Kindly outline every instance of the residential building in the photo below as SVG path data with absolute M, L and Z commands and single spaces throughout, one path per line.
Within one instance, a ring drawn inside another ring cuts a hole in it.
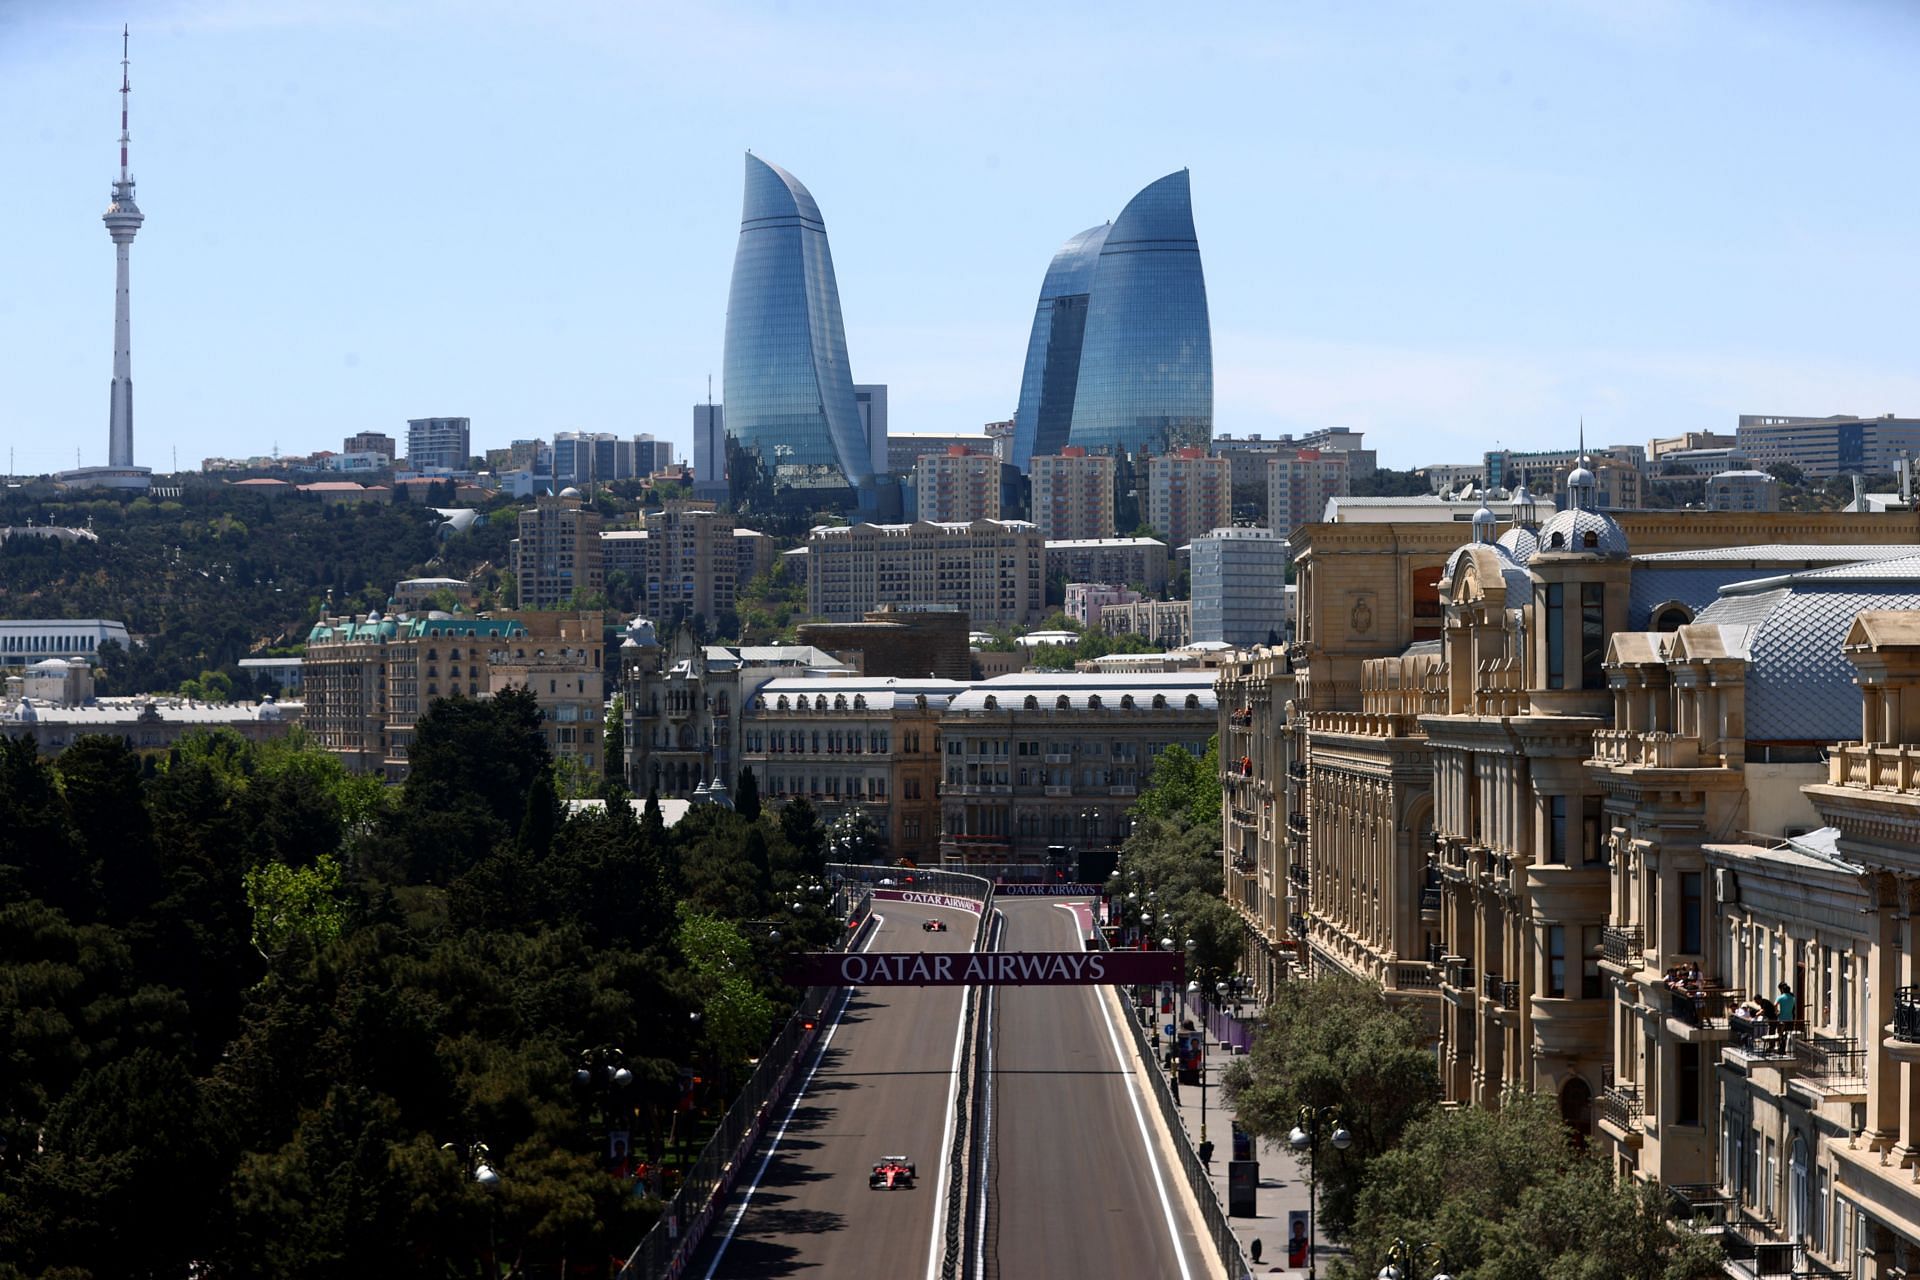
M 645 513 L 643 530 L 609 530 L 598 533 L 605 577 L 623 573 L 643 612 L 660 626 L 677 627 L 682 621 L 697 617 L 710 626 L 735 608 L 741 565 L 741 551 L 732 516 L 714 512 L 708 503 L 669 500 L 663 508 Z
M 970 432 L 966 433 L 896 433 L 889 435 L 887 444 L 888 472 L 908 478 L 914 474 L 917 459 L 926 454 L 943 454 L 954 448 L 964 448 L 970 452 L 985 454 L 993 452 L 993 441 L 983 433 Z
M 1055 455 L 1067 444 L 1118 454 L 1159 454 L 1181 446 L 1205 445 L 1212 436 L 1212 372 L 1210 330 L 1203 273 L 1192 217 L 1189 177 L 1184 169 L 1154 182 L 1133 197 L 1115 221 L 1077 234 L 1055 255 L 1043 280 L 1024 368 L 1014 430 L 1013 463 L 1026 474 L 1035 455 Z
M 1065 446 L 1059 454 L 1033 456 L 1030 463 L 1030 511 L 1046 542 L 1073 540 L 1104 539 L 1115 537 L 1115 459 L 1109 455 L 1091 454 L 1079 446 Z
M 1051 540 L 1045 543 L 1046 575 L 1049 581 L 1080 581 L 1124 584 L 1151 596 L 1165 592 L 1168 583 L 1170 554 L 1167 542 L 1145 537 Z
M 731 793 L 742 758 L 741 708 L 759 687 L 775 677 L 855 674 L 832 656 L 808 646 L 726 646 L 701 644 L 690 627 L 679 627 L 669 644 L 661 645 L 652 621 L 637 617 L 629 624 L 620 649 L 620 687 L 623 700 L 623 746 L 628 789 L 637 796 L 688 797 L 714 780 Z
M 963 446 L 952 446 L 943 453 L 922 454 L 915 460 L 914 481 L 917 519 L 939 523 L 1002 519 L 1003 511 L 1002 463 L 989 453 L 976 453 Z
M 983 430 L 990 442 L 992 453 L 1003 462 L 1011 463 L 1014 443 L 1015 423 L 1012 418 L 984 423 Z
M 1350 490 L 1350 456 L 1345 452 L 1304 448 L 1285 452 L 1277 452 L 1268 458 L 1266 479 L 1267 499 L 1266 525 L 1283 538 L 1299 525 L 1320 520 L 1330 498 L 1347 495 Z
M 969 618 L 966 613 L 941 606 L 902 608 L 889 606 L 867 613 L 860 622 L 805 622 L 797 628 L 798 643 L 828 652 L 861 675 L 869 677 L 894 677 L 910 680 L 926 677 L 965 680 L 972 676 L 972 660 L 969 644 Z
M 599 537 L 602 518 L 598 511 L 584 505 L 579 489 L 568 487 L 555 496 L 536 496 L 534 506 L 519 513 L 518 536 L 513 542 L 513 564 L 516 577 L 516 604 L 523 609 L 553 608 L 600 593 L 604 587 L 604 556 Z
M 1176 452 L 1152 457 L 1149 462 L 1147 524 L 1175 549 L 1211 530 L 1230 525 L 1232 512 L 1230 465 L 1226 459 L 1209 455 L 1199 448 L 1182 448 Z
M 125 622 L 102 619 L 0 619 L 0 666 L 21 667 L 49 658 L 81 658 L 91 662 L 97 660 L 99 648 L 113 642 L 127 650 L 132 642 Z
M 940 719 L 953 698 L 969 687 L 958 680 L 864 676 L 831 676 L 808 678 L 780 677 L 768 681 L 751 696 L 744 727 L 746 763 L 754 769 L 763 802 L 776 805 L 805 796 L 828 824 L 851 812 L 865 812 L 885 836 L 887 856 L 930 866 L 940 857 L 941 777 Z
M 743 212 L 727 311 L 724 365 L 725 431 L 738 452 L 728 461 L 730 471 L 750 462 L 754 475 L 729 475 L 736 505 L 749 490 L 769 499 L 785 496 L 810 508 L 830 502 L 853 506 L 854 491 L 871 486 L 874 473 L 870 443 L 856 401 L 828 239 L 820 209 L 806 187 L 784 170 L 750 154 L 746 155 Z
M 1706 482 L 1706 504 L 1709 510 L 1732 511 L 1778 511 L 1780 504 L 1780 482 L 1768 472 L 1753 470 L 1732 470 L 1718 473 Z
M 1355 480 L 1372 476 L 1377 468 L 1377 451 L 1362 448 L 1364 433 L 1344 428 L 1328 428 L 1312 431 L 1298 437 L 1288 433 L 1269 438 L 1257 432 L 1240 438 L 1230 434 L 1215 436 L 1209 451 L 1230 461 L 1232 484 L 1238 488 L 1266 491 L 1269 463 L 1274 457 L 1290 455 L 1305 450 L 1340 453 L 1345 459 L 1349 476 Z M 1270 512 L 1261 512 L 1262 519 L 1270 518 Z
M 467 470 L 472 459 L 470 418 L 439 417 L 408 420 L 407 468 L 415 473 L 436 470 L 458 472 Z
M 390 465 L 398 455 L 396 442 L 393 437 L 384 433 L 372 431 L 364 431 L 345 438 L 342 447 L 342 453 L 349 455 L 367 454 L 384 456 Z
M 1265 1000 L 1290 976 L 1295 951 L 1288 924 L 1289 912 L 1299 909 L 1292 899 L 1306 870 L 1303 839 L 1297 874 L 1291 857 L 1288 776 L 1297 739 L 1285 721 L 1294 686 L 1283 649 L 1258 647 L 1228 655 L 1216 674 L 1217 728 L 1223 792 L 1224 897 L 1240 913 L 1247 935 L 1240 969 L 1252 980 L 1254 996 Z
M 1071 582 L 1065 585 L 1064 610 L 1067 616 L 1083 628 L 1099 630 L 1102 610 L 1112 606 L 1137 603 L 1143 598 L 1140 593 L 1129 588 L 1112 584 Z
M 1646 448 L 1639 445 L 1617 444 L 1601 448 L 1588 449 L 1583 445 L 1571 449 L 1532 451 L 1501 449 L 1487 451 L 1483 456 L 1486 483 L 1490 488 L 1510 490 L 1523 485 L 1537 494 L 1553 494 L 1564 501 L 1565 477 L 1578 466 L 1595 474 L 1597 496 L 1607 496 L 1606 484 L 1598 476 L 1604 466 L 1622 467 L 1643 472 L 1647 469 Z
M 604 771 L 603 728 L 606 708 L 604 646 L 605 616 L 597 610 L 572 613 L 549 611 L 520 614 L 517 619 L 525 634 L 494 637 L 486 645 L 487 693 L 496 695 L 510 688 L 523 688 L 533 695 L 541 712 L 541 729 L 555 763 L 572 774 L 575 784 L 597 781 Z
M 774 569 L 776 561 L 776 547 L 774 538 L 757 530 L 735 527 L 733 531 L 736 559 L 736 591 L 743 589 L 761 575 Z
M 697 499 L 722 502 L 729 500 L 726 436 L 723 405 L 709 403 L 693 405 L 693 461 L 694 473 L 693 496 Z
M 808 613 L 827 620 L 852 621 L 881 606 L 945 605 L 967 612 L 975 625 L 1016 625 L 1034 623 L 1045 613 L 1044 545 L 1035 526 L 1028 522 L 983 520 L 966 523 L 859 524 L 814 527 L 808 539 Z
M 1106 856 L 1118 850 L 1131 828 L 1130 808 L 1162 749 L 1177 743 L 1200 757 L 1216 729 L 1217 707 L 1213 673 L 1207 671 L 1119 675 L 1028 671 L 976 683 L 954 698 L 940 718 L 943 759 L 941 861 L 945 864 L 1046 866 L 1053 848 Z
M 1772 415 L 1740 415 L 1736 432 L 1738 446 L 1758 469 L 1788 464 L 1815 480 L 1842 474 L 1876 475 L 1893 473 L 1899 460 L 1920 455 L 1920 419 L 1885 414 L 1872 419 L 1840 414 L 1821 418 Z
M 1191 591 L 1193 639 L 1198 642 L 1220 642 L 1239 647 L 1280 643 L 1289 623 L 1285 590 L 1290 556 L 1287 539 L 1271 529 L 1227 527 L 1194 538 L 1191 545 Z
M 1137 634 L 1148 642 L 1170 650 L 1182 648 L 1193 642 L 1191 602 L 1186 600 L 1164 601 L 1143 599 L 1131 604 L 1111 604 L 1102 608 L 1099 618 L 1099 628 L 1108 635 Z

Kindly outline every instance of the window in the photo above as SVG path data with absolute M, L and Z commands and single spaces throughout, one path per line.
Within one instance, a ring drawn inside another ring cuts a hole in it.
M 1582 798 L 1582 857 L 1585 865 L 1606 865 L 1610 863 L 1610 849 L 1602 814 L 1603 798 L 1597 795 Z
M 1552 998 L 1565 997 L 1566 958 L 1565 949 L 1565 930 L 1563 926 L 1556 925 L 1547 927 L 1547 988 L 1546 995 Z
M 1586 999 L 1599 999 L 1604 997 L 1604 983 L 1599 965 L 1602 953 L 1602 926 L 1583 926 L 1582 933 L 1582 981 L 1581 998 Z
M 1547 665 L 1546 682 L 1549 689 L 1562 689 L 1565 683 L 1564 666 L 1564 588 L 1561 583 L 1543 584 L 1546 617 L 1545 644 Z
M 1606 689 L 1607 683 L 1604 668 L 1606 641 L 1604 614 L 1605 585 L 1601 583 L 1582 583 L 1581 587 L 1582 689 Z
M 1547 853 L 1547 862 L 1554 865 L 1565 865 L 1567 861 L 1567 800 L 1565 796 L 1551 796 L 1549 800 L 1549 845 Z
M 1702 949 L 1702 889 L 1703 873 L 1695 871 L 1681 873 L 1680 954 L 1699 955 Z
M 1673 1124 L 1685 1126 L 1698 1126 L 1701 1122 L 1700 1105 L 1702 1080 L 1700 1046 L 1692 1043 L 1679 1043 L 1674 1046 L 1677 1053 Z

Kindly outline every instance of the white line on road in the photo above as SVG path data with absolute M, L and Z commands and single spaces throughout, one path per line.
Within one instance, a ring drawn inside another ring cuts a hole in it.
M 950 1087 L 940 1155 L 937 1189 L 933 1203 L 934 1211 L 927 1270 L 928 1280 L 940 1280 L 945 1233 L 942 1224 L 945 1214 L 945 1203 L 950 1191 L 948 1183 L 959 1088 L 961 1060 L 964 1043 L 967 1003 L 963 996 L 956 1026 L 953 1063 L 950 1069 Z
M 1193 1280 L 1173 1207 L 1161 1169 L 1161 1162 L 1144 1114 L 1140 1098 L 1141 1086 L 1138 1076 L 1140 1065 L 1137 1059 L 1132 1063 L 1132 1070 L 1126 1070 L 1129 1064 L 1128 1057 L 1122 1050 L 1120 1038 L 1109 1008 L 1110 1002 L 1099 988 L 1088 988 L 1106 1025 L 1116 1060 L 1123 1069 L 1128 1085 L 1128 1094 L 1169 1233 L 1176 1255 L 1182 1280 Z
M 981 987 L 987 1004 L 982 1016 L 982 1051 L 987 1055 L 985 1069 L 980 1073 L 981 1085 L 985 1095 L 982 1113 L 980 1167 L 977 1182 L 979 1206 L 976 1240 L 976 1263 L 974 1275 L 979 1280 L 984 1277 L 986 1228 L 988 1213 L 987 1190 L 991 1152 L 993 1111 L 992 1092 L 994 1051 L 991 1010 L 997 996 L 997 987 Z M 1004 918 L 996 908 L 989 934 L 989 950 L 993 949 L 992 940 L 1004 926 Z
M 841 1024 L 841 1018 L 852 997 L 852 988 L 848 988 L 838 1005 L 832 1022 L 822 1038 L 810 1067 L 748 1188 L 742 1198 L 705 1274 L 706 1280 L 713 1280 L 723 1258 L 754 1195 L 757 1191 L 799 1106 L 804 1099 L 834 1034 Z M 859 948 L 863 952 L 871 947 L 885 921 L 885 916 L 870 914 L 872 924 L 865 943 Z

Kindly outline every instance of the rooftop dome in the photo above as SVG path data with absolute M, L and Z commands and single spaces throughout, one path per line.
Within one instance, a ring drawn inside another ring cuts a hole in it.
M 652 620 L 643 616 L 635 616 L 627 625 L 623 646 L 646 647 L 656 647 L 658 643 L 655 625 Z
M 1612 517 L 1604 512 L 1576 507 L 1554 514 L 1539 530 L 1536 556 L 1557 555 L 1581 555 L 1611 560 L 1626 559 L 1629 553 L 1628 542 L 1624 531 Z
M 1522 525 L 1515 524 L 1498 538 L 1497 544 L 1507 550 L 1519 564 L 1524 565 L 1536 554 L 1540 546 L 1540 538 L 1536 532 Z
M 562 490 L 559 496 L 563 498 L 580 498 L 582 495 L 579 489 L 572 486 L 568 486 Z
M 1494 542 L 1497 517 L 1491 508 L 1483 503 L 1472 515 L 1472 525 L 1475 542 Z

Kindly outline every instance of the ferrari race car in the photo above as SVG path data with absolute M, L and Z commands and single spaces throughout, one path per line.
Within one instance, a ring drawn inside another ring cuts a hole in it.
M 886 1156 L 872 1166 L 869 1182 L 870 1189 L 914 1189 L 916 1175 L 915 1165 L 903 1156 Z
M 944 932 L 948 930 L 948 924 L 943 920 L 935 918 L 928 918 L 923 923 L 923 930 L 929 932 Z

